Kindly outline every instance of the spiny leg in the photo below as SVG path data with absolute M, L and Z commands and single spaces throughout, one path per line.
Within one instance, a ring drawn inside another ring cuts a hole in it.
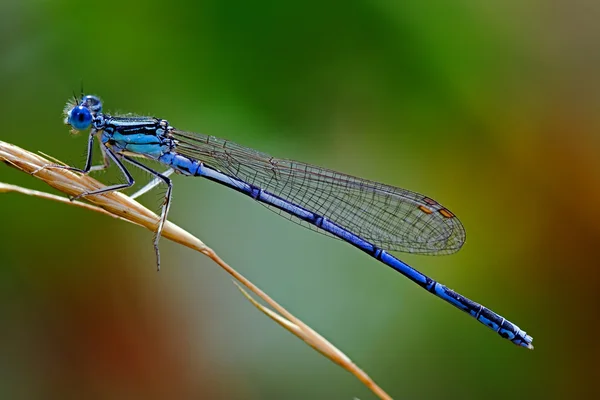
M 68 167 L 69 170 L 74 171 L 80 172 L 84 174 L 87 174 L 91 170 L 92 164 L 93 147 L 94 143 L 94 138 L 96 134 L 96 130 L 95 129 L 91 129 L 88 140 L 87 154 L 85 166 L 83 170 L 70 167 Z
M 103 165 L 92 166 L 93 147 L 94 143 L 94 137 L 98 134 L 97 130 L 92 128 L 89 135 L 85 167 L 81 169 L 73 167 L 61 165 L 54 165 L 51 167 L 56 168 L 65 169 L 71 171 L 78 172 L 83 174 L 87 174 L 91 171 L 96 171 L 105 169 L 109 167 L 109 158 L 106 151 L 107 150 L 103 144 L 100 144 L 100 148 L 102 153 L 103 159 Z
M 99 145 L 102 155 L 103 160 L 103 164 L 99 165 L 92 166 L 90 167 L 90 171 L 98 171 L 106 169 L 110 166 L 110 161 L 106 152 L 106 148 L 104 144 L 103 145 L 99 139 Z
M 155 176 L 156 179 L 159 179 L 166 183 L 168 187 L 162 209 L 158 227 L 154 239 L 154 246 L 157 259 L 157 271 L 160 271 L 160 254 L 158 244 L 169 210 L 171 202 L 172 190 L 172 181 L 166 176 L 157 172 L 143 164 L 127 156 L 123 156 L 123 159 L 145 171 Z
M 96 190 L 82 193 L 76 196 L 71 198 L 72 201 L 76 200 L 84 196 L 96 195 L 105 193 L 113 191 L 117 191 L 133 186 L 135 182 L 132 176 L 116 155 L 109 149 L 105 147 L 105 151 L 108 156 L 119 168 L 127 180 L 127 183 L 113 185 Z M 83 171 L 84 174 L 90 171 Z
M 139 197 L 153 189 L 155 187 L 159 185 L 163 181 L 161 178 L 155 177 L 149 183 L 139 190 L 133 194 L 129 196 L 132 199 Z M 161 174 L 166 177 L 167 177 L 173 174 L 175 170 L 171 168 Z

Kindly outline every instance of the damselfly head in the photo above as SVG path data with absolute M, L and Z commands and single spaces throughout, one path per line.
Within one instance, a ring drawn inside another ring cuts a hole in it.
M 73 100 L 68 102 L 65 108 L 65 124 L 70 125 L 73 129 L 74 132 L 85 130 L 89 128 L 97 114 L 102 111 L 102 105 L 101 101 L 98 97 L 91 95 L 86 95 L 80 100 L 75 97 Z

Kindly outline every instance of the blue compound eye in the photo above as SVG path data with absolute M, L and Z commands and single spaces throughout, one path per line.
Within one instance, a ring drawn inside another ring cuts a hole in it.
M 92 115 L 89 109 L 83 106 L 75 106 L 69 114 L 68 122 L 74 129 L 79 130 L 85 130 L 91 125 L 92 121 Z

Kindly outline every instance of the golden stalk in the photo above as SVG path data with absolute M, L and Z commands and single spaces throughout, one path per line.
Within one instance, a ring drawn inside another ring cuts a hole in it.
M 210 248 L 199 239 L 173 223 L 167 221 L 162 232 L 163 237 L 195 250 L 209 257 L 236 280 L 234 282 L 248 300 L 257 308 L 280 325 L 302 340 L 329 359 L 354 375 L 381 399 L 392 399 L 389 395 L 381 388 L 345 354 L 307 325 L 293 315 L 224 261 Z M 70 196 L 76 196 L 84 192 L 101 188 L 105 186 L 89 176 L 76 173 L 63 169 L 51 167 L 55 162 L 0 140 L 0 161 L 21 171 L 36 177 L 56 189 Z M 76 201 L 71 201 L 67 198 L 43 192 L 36 191 L 0 182 L 0 193 L 15 192 L 60 202 L 98 212 L 142 226 L 153 232 L 156 230 L 159 218 L 156 214 L 121 192 L 111 192 L 96 196 L 90 196 L 85 199 L 92 204 Z M 241 284 L 268 304 L 271 308 L 264 306 L 251 297 Z

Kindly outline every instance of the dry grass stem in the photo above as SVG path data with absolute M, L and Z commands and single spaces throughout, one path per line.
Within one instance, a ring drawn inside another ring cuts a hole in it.
M 234 278 L 237 286 L 252 304 L 280 325 L 304 341 L 319 352 L 354 375 L 381 399 L 392 399 L 368 375 L 357 366 L 342 352 L 311 328 L 295 317 L 247 279 L 231 267 L 199 239 L 173 223 L 166 221 L 162 235 L 163 237 L 195 250 L 209 257 Z M 58 163 L 0 140 L 0 161 L 21 171 L 36 177 L 56 189 L 70 196 L 104 187 L 104 185 L 92 178 L 63 169 L 48 167 Z M 120 192 L 110 192 L 102 195 L 85 197 L 92 204 L 76 201 L 71 202 L 68 198 L 11 185 L 0 182 L 0 193 L 14 192 L 60 202 L 98 212 L 142 226 L 154 232 L 157 226 L 159 218 L 155 213 Z M 248 294 L 241 284 L 271 307 L 265 307 Z

